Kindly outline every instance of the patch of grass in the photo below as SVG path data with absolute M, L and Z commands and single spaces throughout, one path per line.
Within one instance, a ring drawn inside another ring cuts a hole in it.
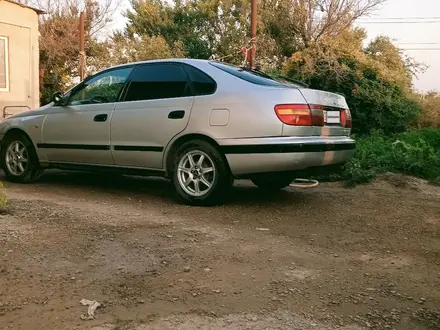
M 376 132 L 366 137 L 356 138 L 357 144 L 356 153 L 349 163 L 346 164 L 340 177 L 350 186 L 369 182 L 379 174 L 387 172 L 400 173 L 422 178 L 437 184 L 440 182 L 440 130 L 431 128 L 419 130 L 414 130 L 390 136 L 385 135 L 380 132 Z
M 321 181 L 344 181 L 348 187 L 371 182 L 377 175 L 389 172 L 409 175 L 425 179 L 436 185 L 440 184 L 440 129 L 427 128 L 419 130 L 413 130 L 393 135 L 386 135 L 377 131 L 368 136 L 360 137 L 355 137 L 357 143 L 356 152 L 353 158 L 345 165 L 341 174 L 323 177 L 318 178 Z

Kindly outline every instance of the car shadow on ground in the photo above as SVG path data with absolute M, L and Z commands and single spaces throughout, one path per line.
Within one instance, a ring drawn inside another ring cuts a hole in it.
M 68 186 L 77 189 L 84 189 L 102 192 L 113 195 L 125 195 L 140 198 L 152 198 L 156 200 L 160 200 L 166 203 L 179 203 L 175 196 L 173 186 L 169 180 L 162 178 L 131 176 L 115 174 L 52 170 L 46 172 L 34 186 L 46 187 L 51 186 L 59 188 Z M 289 188 L 271 193 L 263 191 L 254 186 L 250 181 L 241 180 L 235 182 L 233 190 L 227 200 L 227 205 L 252 205 L 256 203 L 260 205 L 265 204 L 273 205 L 305 200 L 309 194 L 304 193 L 304 190 L 297 191 Z M 6 180 L 2 172 L 0 178 L 4 183 Z

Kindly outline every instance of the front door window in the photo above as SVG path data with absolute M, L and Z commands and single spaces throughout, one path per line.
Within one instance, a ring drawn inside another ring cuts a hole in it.
M 121 69 L 117 69 L 102 73 L 79 85 L 78 88 L 73 90 L 69 98 L 68 105 L 102 104 L 103 103 L 113 103 L 118 101 L 120 94 L 125 83 L 133 68 L 123 68 Z

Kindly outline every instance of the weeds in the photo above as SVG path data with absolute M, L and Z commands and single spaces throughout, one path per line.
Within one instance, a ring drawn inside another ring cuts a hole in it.
M 357 149 L 355 154 L 351 161 L 347 163 L 340 177 L 349 185 L 355 185 L 369 182 L 379 174 L 387 172 L 401 173 L 425 179 L 434 183 L 440 183 L 440 130 L 431 128 L 409 131 L 391 136 L 387 136 L 379 132 L 374 132 L 370 136 L 366 137 L 357 138 Z
M 432 128 L 417 130 L 413 130 L 390 136 L 377 131 L 368 136 L 355 138 L 357 142 L 356 152 L 354 156 L 344 167 L 343 171 L 338 175 L 327 176 L 317 178 L 321 181 L 344 181 L 347 186 L 353 186 L 370 182 L 379 174 L 389 172 L 405 174 L 425 179 L 436 185 L 440 185 L 440 130 Z

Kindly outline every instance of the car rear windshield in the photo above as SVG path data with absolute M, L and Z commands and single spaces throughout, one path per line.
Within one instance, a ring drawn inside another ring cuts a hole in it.
M 265 74 L 261 74 L 256 71 L 247 70 L 239 67 L 234 66 L 229 64 L 216 62 L 210 62 L 210 64 L 217 68 L 222 70 L 234 76 L 254 84 L 266 86 L 283 87 L 291 87 L 295 85 L 287 82 L 281 82 L 272 77 L 269 77 Z

